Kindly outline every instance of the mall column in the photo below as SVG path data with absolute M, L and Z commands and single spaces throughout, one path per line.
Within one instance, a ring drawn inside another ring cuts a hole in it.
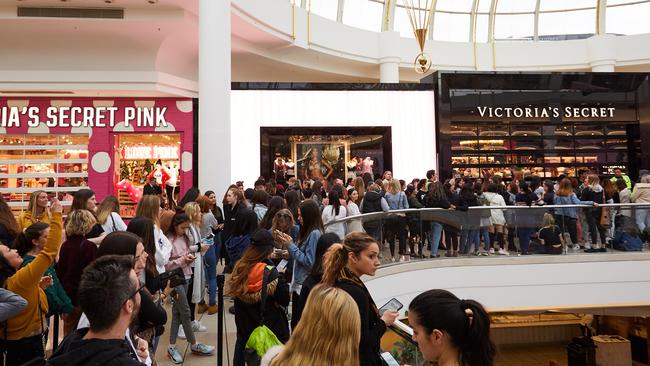
M 198 154 L 198 186 L 201 191 L 214 190 L 218 197 L 224 194 L 231 182 L 231 162 L 232 158 L 231 147 L 230 97 L 231 77 L 231 0 L 200 0 L 199 7 L 199 101 Z
M 380 55 L 379 59 L 380 69 L 380 83 L 399 83 L 399 62 L 400 64 L 399 49 L 400 35 L 398 32 L 390 31 L 384 31 L 380 33 Z
M 214 190 L 219 198 L 231 183 L 231 132 L 230 109 L 231 65 L 231 13 L 230 9 L 231 0 L 199 0 L 199 98 L 198 149 L 198 186 L 201 191 Z M 223 365 L 223 327 L 224 323 L 222 302 L 220 303 L 217 327 L 218 340 L 217 349 L 217 365 Z M 222 299 L 222 286 L 219 294 Z

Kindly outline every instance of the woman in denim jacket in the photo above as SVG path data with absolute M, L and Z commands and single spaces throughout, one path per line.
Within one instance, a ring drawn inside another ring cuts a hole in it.
M 582 247 L 578 244 L 577 233 L 577 228 L 578 208 L 572 207 L 563 207 L 561 208 L 555 208 L 556 222 L 563 233 L 568 230 L 574 249 L 579 249 Z M 554 197 L 554 205 L 589 205 L 593 206 L 598 205 L 591 201 L 583 201 L 579 200 L 573 190 L 572 182 L 568 178 L 564 178 L 560 183 L 557 191 Z

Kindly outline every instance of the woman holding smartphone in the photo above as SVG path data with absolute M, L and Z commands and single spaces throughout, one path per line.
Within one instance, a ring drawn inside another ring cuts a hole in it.
M 364 275 L 374 276 L 376 271 L 380 264 L 379 257 L 379 246 L 375 239 L 365 233 L 354 232 L 347 235 L 341 244 L 333 244 L 326 253 L 324 266 L 323 281 L 325 285 L 338 287 L 345 291 L 356 301 L 361 317 L 361 339 L 359 348 L 360 366 L 380 366 L 382 362 L 379 354 L 380 348 L 380 341 L 387 327 L 393 324 L 398 315 L 397 311 L 387 310 L 381 315 L 370 294 L 360 278 Z

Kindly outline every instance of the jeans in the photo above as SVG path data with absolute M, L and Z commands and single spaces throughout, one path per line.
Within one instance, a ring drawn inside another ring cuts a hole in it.
M 488 251 L 491 245 L 491 242 L 489 234 L 489 230 L 488 227 L 481 227 L 480 230 L 480 234 L 483 238 L 484 244 L 484 250 Z M 480 244 L 480 239 L 479 237 L 479 242 L 476 249 L 477 251 Z
M 462 229 L 461 233 L 460 250 L 461 254 L 467 254 L 472 246 L 472 243 L 474 246 L 474 251 L 477 252 L 480 246 L 480 234 L 478 229 Z
M 204 255 L 204 264 L 206 276 L 208 287 L 208 299 L 209 305 L 216 305 L 217 287 L 217 264 L 219 260 L 220 247 L 221 245 L 215 242 L 215 244 L 210 247 Z
M 174 288 L 177 294 L 177 298 L 173 301 L 172 310 L 172 320 L 170 332 L 170 345 L 174 345 L 176 342 L 179 326 L 182 324 L 187 340 L 191 344 L 195 344 L 196 342 L 195 336 L 192 327 L 190 315 L 190 307 L 187 300 L 188 284 L 180 285 Z
M 645 229 L 648 225 L 647 224 L 650 219 L 650 210 L 646 209 L 636 209 L 636 215 L 635 213 L 636 222 L 640 232 L 643 233 Z
M 530 237 L 533 232 L 535 232 L 535 228 L 529 228 L 523 227 L 517 229 L 517 235 L 519 239 L 520 248 L 522 253 L 528 253 L 529 251 Z
M 431 256 L 433 257 L 437 256 L 442 233 L 443 225 L 440 223 L 432 221 L 430 226 L 431 226 L 430 234 L 431 252 Z

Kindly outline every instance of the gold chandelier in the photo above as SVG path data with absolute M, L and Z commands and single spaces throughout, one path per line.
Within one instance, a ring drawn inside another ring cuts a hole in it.
M 420 74 L 426 73 L 431 68 L 431 60 L 429 55 L 424 52 L 428 31 L 431 25 L 433 10 L 435 8 L 436 0 L 402 0 L 403 5 L 407 13 L 416 39 L 420 48 L 420 52 L 417 56 L 414 62 L 415 71 Z

